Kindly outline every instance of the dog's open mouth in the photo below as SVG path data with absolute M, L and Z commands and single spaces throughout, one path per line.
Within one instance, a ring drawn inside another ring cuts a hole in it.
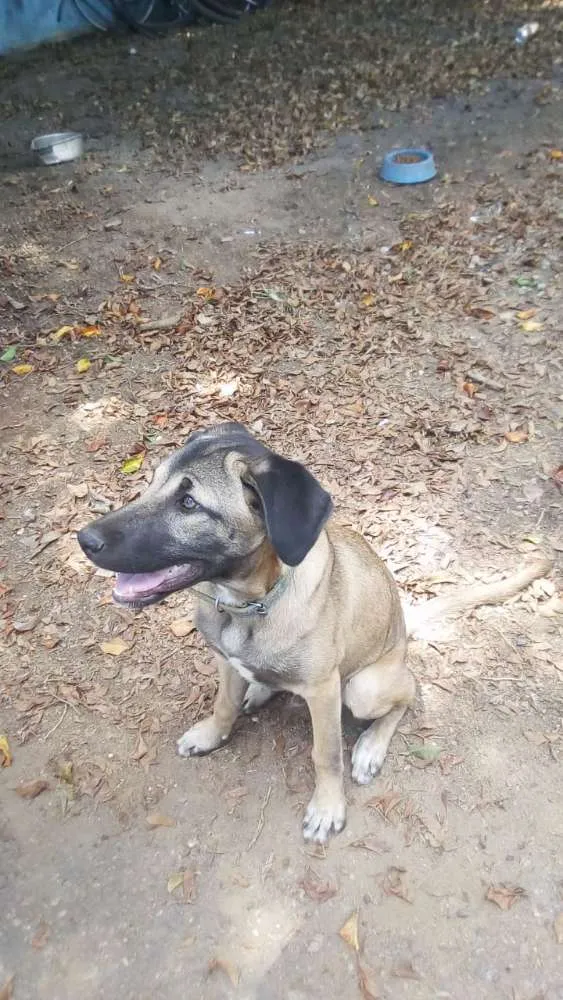
M 169 567 L 165 569 L 146 573 L 117 573 L 112 596 L 116 603 L 131 606 L 138 608 L 158 601 L 167 595 L 191 585 L 201 578 L 202 568 L 201 564 L 189 563 Z

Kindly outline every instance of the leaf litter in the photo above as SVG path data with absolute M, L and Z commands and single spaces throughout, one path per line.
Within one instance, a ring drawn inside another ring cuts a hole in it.
M 23 783 L 15 788 L 16 794 L 23 799 L 34 799 L 47 789 L 49 789 L 49 782 L 45 779 L 35 779 L 35 780 Z
M 504 911 L 510 910 L 516 902 L 526 895 L 525 891 L 522 887 L 503 884 L 495 886 L 491 885 L 487 890 L 485 898 Z
M 0 735 L 0 767 L 10 767 L 13 761 L 13 758 L 7 736 L 3 735 Z
M 197 898 L 197 894 L 196 873 L 192 869 L 187 869 L 170 874 L 167 880 L 167 890 L 170 895 L 174 894 L 178 889 L 182 888 L 182 898 L 184 902 L 192 904 Z
M 354 911 L 340 929 L 339 935 L 355 954 L 359 990 L 363 1000 L 380 1000 L 381 996 L 373 970 L 367 965 L 363 957 L 359 937 L 359 911 Z
M 146 816 L 147 825 L 152 829 L 163 827 L 171 828 L 177 826 L 176 820 L 164 814 L 158 813 L 151 813 Z
M 361 528 L 377 547 L 388 546 L 387 557 L 407 590 L 415 592 L 433 550 L 421 551 L 415 538 L 421 529 L 412 511 L 412 483 L 426 486 L 415 502 L 420 521 L 437 514 L 452 532 L 465 559 L 472 553 L 474 519 L 460 525 L 465 491 L 494 477 L 504 484 L 505 464 L 491 450 L 501 442 L 517 463 L 529 443 L 502 438 L 527 426 L 528 411 L 543 408 L 547 427 L 554 398 L 533 365 L 552 363 L 545 347 L 528 352 L 522 341 L 535 339 L 519 325 L 540 315 L 548 331 L 541 298 L 549 275 L 513 256 L 517 240 L 527 244 L 522 253 L 539 254 L 535 228 L 549 241 L 548 187 L 508 192 L 495 180 L 479 192 L 483 204 L 515 205 L 479 228 L 486 236 L 479 245 L 468 234 L 451 187 L 444 185 L 439 203 L 426 219 L 403 220 L 391 254 L 314 240 L 301 247 L 261 243 L 249 271 L 214 303 L 197 294 L 197 288 L 217 288 L 214 274 L 195 275 L 182 303 L 155 298 L 151 310 L 128 281 L 91 321 L 77 310 L 61 342 L 61 353 L 80 346 L 80 337 L 102 337 L 113 354 L 145 350 L 162 367 L 165 390 L 155 394 L 155 365 L 148 380 L 135 382 L 135 405 L 123 419 L 147 432 L 165 431 L 164 440 L 149 444 L 139 478 L 194 426 L 222 418 L 253 422 L 268 441 L 309 463 L 334 492 L 341 520 Z M 438 13 L 447 35 L 453 28 L 452 66 L 428 58 L 435 45 L 418 11 L 408 4 L 389 40 L 366 31 L 368 4 L 359 3 L 356 26 L 318 51 L 335 52 L 334 65 L 342 60 L 342 49 L 366 53 L 366 65 L 373 65 L 375 43 L 381 65 L 390 68 L 374 79 L 351 58 L 338 81 L 324 71 L 314 80 L 314 33 L 283 35 L 291 18 L 302 27 L 296 13 L 282 14 L 280 51 L 270 50 L 272 77 L 264 96 L 286 94 L 275 120 L 267 123 L 255 107 L 237 115 L 237 93 L 228 102 L 220 100 L 227 41 L 221 35 L 197 85 L 218 99 L 218 109 L 201 123 L 201 147 L 234 152 L 252 169 L 306 155 L 315 143 L 315 123 L 329 135 L 371 117 L 375 107 L 408 102 L 422 64 L 421 93 L 467 86 L 469 81 L 516 66 L 515 55 L 498 41 L 498 18 L 484 13 L 483 41 L 475 46 L 475 11 Z M 132 628 L 139 663 L 102 661 L 111 673 L 105 693 L 83 680 L 74 697 L 12 665 L 6 675 L 24 728 L 30 735 L 58 704 L 55 695 L 99 713 L 138 740 L 136 755 L 140 760 L 183 719 L 203 716 L 212 701 L 215 683 L 195 632 L 182 636 L 191 667 L 189 684 L 182 685 L 168 659 L 172 623 L 190 615 L 177 598 L 157 611 L 138 616 Z M 105 425 L 68 450 L 44 445 L 25 451 L 26 484 L 37 482 L 67 461 L 87 455 L 88 482 L 106 509 L 123 502 L 137 486 L 134 474 L 118 474 L 125 451 Z M 63 558 L 63 543 L 37 550 L 37 568 L 50 584 L 49 594 L 76 582 L 75 570 Z M 466 333 L 485 327 L 492 347 L 502 323 L 509 325 L 515 351 L 497 357 L 472 347 Z M 39 352 L 32 385 L 51 379 L 49 402 L 79 400 Z M 384 795 L 373 798 L 371 821 L 404 822 L 408 799 L 385 800 Z M 176 321 L 143 340 L 143 317 L 150 311 L 156 318 L 177 308 Z M 176 157 L 185 140 L 182 122 L 167 123 L 163 139 Z M 238 72 L 255 82 L 259 55 L 241 49 Z M 14 653 L 32 655 L 33 633 L 9 634 Z M 523 51 L 525 69 L 547 66 L 541 38 L 538 49 Z M 468 374 L 475 368 L 506 384 L 505 395 Z M 324 39 L 326 12 L 305 11 Z M 304 82 L 280 79 L 293 58 Z M 413 16 L 423 35 L 419 50 L 408 39 Z M 69 317 L 60 302 L 45 335 Z M 130 81 L 118 73 L 111 106 L 115 109 L 119 88 L 130 89 Z M 104 371 L 104 388 L 121 390 L 112 372 Z M 391 96 L 380 93 L 385 75 L 397 84 Z M 468 681 L 462 662 L 456 682 L 461 693 Z M 256 23 L 249 20 L 239 37 L 252 39 Z M 106 584 L 94 576 L 87 585 L 98 594 Z M 489 273 L 500 278 L 502 289 L 483 283 Z M 88 388 L 89 379 L 73 379 L 79 393 Z M 465 311 L 468 302 L 484 308 L 481 315 Z M 552 454 L 546 474 L 557 467 L 560 454 Z M 449 774 L 446 754 L 439 757 L 440 772 Z M 317 98 L 299 102 L 300 87 Z M 123 273 L 136 272 L 134 264 L 122 260 Z M 260 297 L 260 289 L 274 289 L 277 297 Z M 221 386 L 232 386 L 237 378 L 236 391 L 221 395 Z M 64 514 L 56 539 L 67 532 Z M 71 279 L 81 265 L 69 260 Z M 529 653 L 519 646 L 524 671 Z M 162 129 L 162 116 L 155 115 L 155 130 Z M 367 202 L 372 219 L 381 213 Z M 476 392 L 459 391 L 466 381 Z M 90 648 L 102 662 L 96 642 Z M 433 376 L 442 357 L 445 367 Z M 197 36 L 195 50 L 206 44 Z
M 308 867 L 303 877 L 298 884 L 309 898 L 316 902 L 325 902 L 336 895 L 338 890 L 334 884 L 328 881 L 323 880 L 312 868 Z

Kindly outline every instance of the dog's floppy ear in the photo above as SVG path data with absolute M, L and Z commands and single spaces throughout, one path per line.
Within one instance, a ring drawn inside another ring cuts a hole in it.
M 295 566 L 303 560 L 316 541 L 323 525 L 332 512 L 332 501 L 330 496 L 307 469 L 299 463 L 269 452 L 268 457 L 250 465 L 249 484 L 257 491 L 262 504 L 268 536 L 277 554 L 284 563 Z

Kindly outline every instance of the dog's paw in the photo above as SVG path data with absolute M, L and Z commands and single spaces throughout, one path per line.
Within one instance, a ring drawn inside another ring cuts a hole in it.
M 258 682 L 251 682 L 248 686 L 243 702 L 242 708 L 245 713 L 249 714 L 263 706 L 273 696 L 275 692 L 269 685 Z
M 188 757 L 206 754 L 225 744 L 228 739 L 228 735 L 221 735 L 217 728 L 213 718 L 209 717 L 197 723 L 183 734 L 177 741 L 177 752 L 184 757 Z
M 386 754 L 387 746 L 378 743 L 371 732 L 367 730 L 358 739 L 353 749 L 352 756 L 352 777 L 355 782 L 361 785 L 368 784 L 379 772 L 383 764 Z
M 315 793 L 308 806 L 303 821 L 303 835 L 306 841 L 311 841 L 321 844 L 325 844 L 329 837 L 342 831 L 346 822 L 346 804 L 343 796 L 331 797 L 321 796 Z

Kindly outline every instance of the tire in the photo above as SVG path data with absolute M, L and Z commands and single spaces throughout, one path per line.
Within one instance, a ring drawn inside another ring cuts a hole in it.
M 190 0 L 190 5 L 207 20 L 218 23 L 236 23 L 241 17 L 254 12 L 260 8 L 267 5 L 267 0 L 232 0 Z M 180 0 L 180 6 L 182 6 L 182 0 Z
M 113 5 L 110 0 L 106 0 L 102 3 L 98 2 L 94 3 L 89 0 L 74 0 L 75 7 L 85 20 L 94 27 L 101 31 L 108 31 L 114 23 L 115 17 Z
M 187 3 L 182 6 L 171 0 L 112 0 L 117 16 L 132 29 L 147 35 L 162 34 L 194 22 L 194 15 Z

